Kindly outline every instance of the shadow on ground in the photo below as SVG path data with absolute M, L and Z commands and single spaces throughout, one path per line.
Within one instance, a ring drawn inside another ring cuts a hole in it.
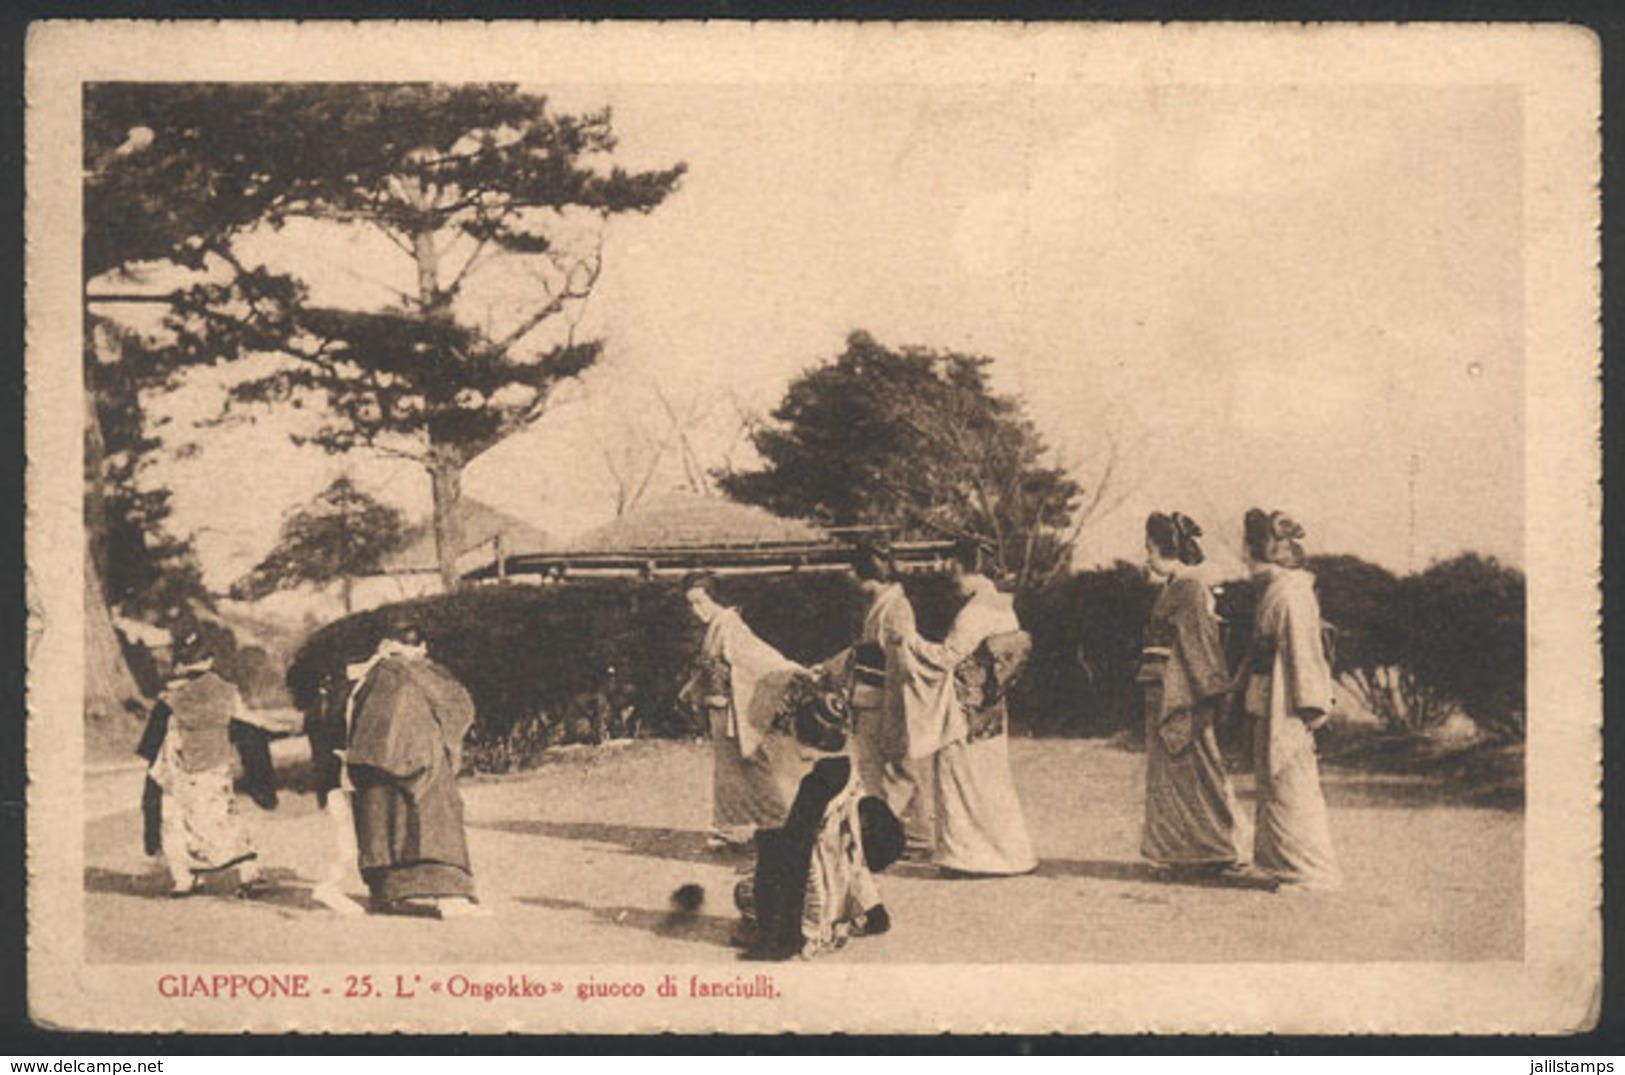
M 527 836 L 539 836 L 574 841 L 619 845 L 623 853 L 688 862 L 710 860 L 721 861 L 740 860 L 749 855 L 749 848 L 718 850 L 707 849 L 707 833 L 693 830 L 592 822 L 569 822 L 526 819 L 519 820 L 470 823 L 470 828 Z
M 636 930 L 664 938 L 725 948 L 737 947 L 731 941 L 740 922 L 737 918 L 676 911 L 654 911 L 644 908 L 621 906 L 601 907 L 573 900 L 544 897 L 522 897 L 516 902 L 551 910 L 584 911 L 601 921 L 617 927 Z
M 1159 870 L 1143 862 L 1092 860 L 1045 859 L 1040 862 L 1035 876 L 1053 879 L 1084 879 L 1188 887 L 1273 891 L 1274 882 L 1258 874 L 1243 872 L 1215 872 L 1195 870 Z
M 1521 782 L 1496 784 L 1464 785 L 1447 779 L 1404 776 L 1376 776 L 1328 767 L 1321 771 L 1328 804 L 1334 808 L 1398 808 L 1403 809 L 1448 806 L 1517 811 L 1524 807 L 1524 792 Z
M 134 873 L 126 873 L 93 866 L 84 871 L 86 892 L 119 895 L 167 902 L 175 899 L 168 874 L 164 870 L 155 869 Z M 261 875 L 261 884 L 245 902 L 293 911 L 327 912 L 327 908 L 312 898 L 309 883 L 301 880 L 293 870 L 271 868 Z M 187 899 L 237 899 L 236 871 L 228 870 L 221 874 L 207 878 L 199 891 Z

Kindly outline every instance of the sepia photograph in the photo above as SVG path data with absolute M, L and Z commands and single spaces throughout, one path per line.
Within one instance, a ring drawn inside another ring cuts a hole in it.
M 556 24 L 220 24 L 46 24 L 29 43 L 30 1002 L 37 1022 L 77 1030 L 1577 1032 L 1596 1022 L 1601 982 L 1596 48 L 1586 33 L 1554 27 Z

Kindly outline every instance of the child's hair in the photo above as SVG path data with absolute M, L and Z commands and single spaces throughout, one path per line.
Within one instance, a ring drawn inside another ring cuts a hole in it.
M 838 692 L 810 689 L 795 707 L 792 717 L 792 725 L 796 739 L 802 744 L 825 753 L 839 753 L 847 743 L 845 727 L 848 721 L 848 710 L 843 696 Z
M 855 574 L 860 580 L 885 582 L 890 581 L 896 573 L 895 563 L 889 543 L 879 539 L 868 539 L 858 543 L 853 552 L 852 565 Z

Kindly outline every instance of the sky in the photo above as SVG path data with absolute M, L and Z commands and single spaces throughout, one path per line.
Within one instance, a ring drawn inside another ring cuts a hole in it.
M 997 388 L 1019 395 L 1059 460 L 1091 491 L 1112 444 L 1118 451 L 1105 514 L 1089 521 L 1078 543 L 1079 566 L 1141 557 L 1145 513 L 1178 508 L 1202 522 L 1218 570 L 1237 564 L 1241 515 L 1252 505 L 1286 510 L 1306 526 L 1311 552 L 1349 552 L 1403 572 L 1468 549 L 1522 564 L 1524 406 L 1522 116 L 1516 91 L 1492 86 L 1056 87 L 1003 83 L 939 85 L 641 85 L 533 87 L 566 111 L 612 105 L 622 162 L 633 168 L 688 163 L 681 190 L 654 214 L 611 222 L 603 276 L 580 327 L 606 339 L 605 358 L 537 425 L 472 464 L 463 491 L 565 538 L 613 515 L 614 485 L 605 461 L 665 424 L 659 394 L 696 419 L 687 430 L 703 463 L 749 465 L 739 415 L 769 412 L 796 373 L 834 357 L 855 328 L 882 341 L 991 355 Z M 416 515 L 429 510 L 428 477 L 411 467 L 293 447 L 287 433 L 298 417 L 275 413 L 233 430 L 188 430 L 217 403 L 222 370 L 208 370 L 161 406 L 173 444 L 192 439 L 201 450 L 154 473 L 174 488 L 175 528 L 193 532 L 209 583 L 225 587 L 273 545 L 282 514 L 342 471 Z M 294 228 L 255 247 L 268 261 L 299 268 L 321 296 L 366 306 L 411 283 L 410 265 L 393 251 L 332 230 Z M 469 296 L 496 319 L 530 300 L 522 277 L 492 269 Z M 656 492 L 681 480 L 673 454 L 651 485 Z

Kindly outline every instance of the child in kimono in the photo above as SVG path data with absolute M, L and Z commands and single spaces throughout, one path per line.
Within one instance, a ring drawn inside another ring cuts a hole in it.
M 797 743 L 818 759 L 802 781 L 783 828 L 758 830 L 756 837 L 757 860 L 753 875 L 736 886 L 735 900 L 744 917 L 745 959 L 771 960 L 807 958 L 842 946 L 850 936 L 884 934 L 892 925 L 873 876 L 893 864 L 903 851 L 903 827 L 882 798 L 865 795 L 852 758 L 841 753 L 846 748 L 846 705 L 839 693 L 819 692 L 797 703 L 792 720 Z
M 174 674 L 159 700 L 141 750 L 150 760 L 147 814 L 156 825 L 158 839 L 148 838 L 148 851 L 163 850 L 176 897 L 184 897 L 203 891 L 206 880 L 235 869 L 240 895 L 249 895 L 260 878 L 255 853 L 236 811 L 231 764 L 230 724 L 244 707 L 237 689 L 214 672 L 206 644 L 196 629 L 181 630 L 173 647 Z

